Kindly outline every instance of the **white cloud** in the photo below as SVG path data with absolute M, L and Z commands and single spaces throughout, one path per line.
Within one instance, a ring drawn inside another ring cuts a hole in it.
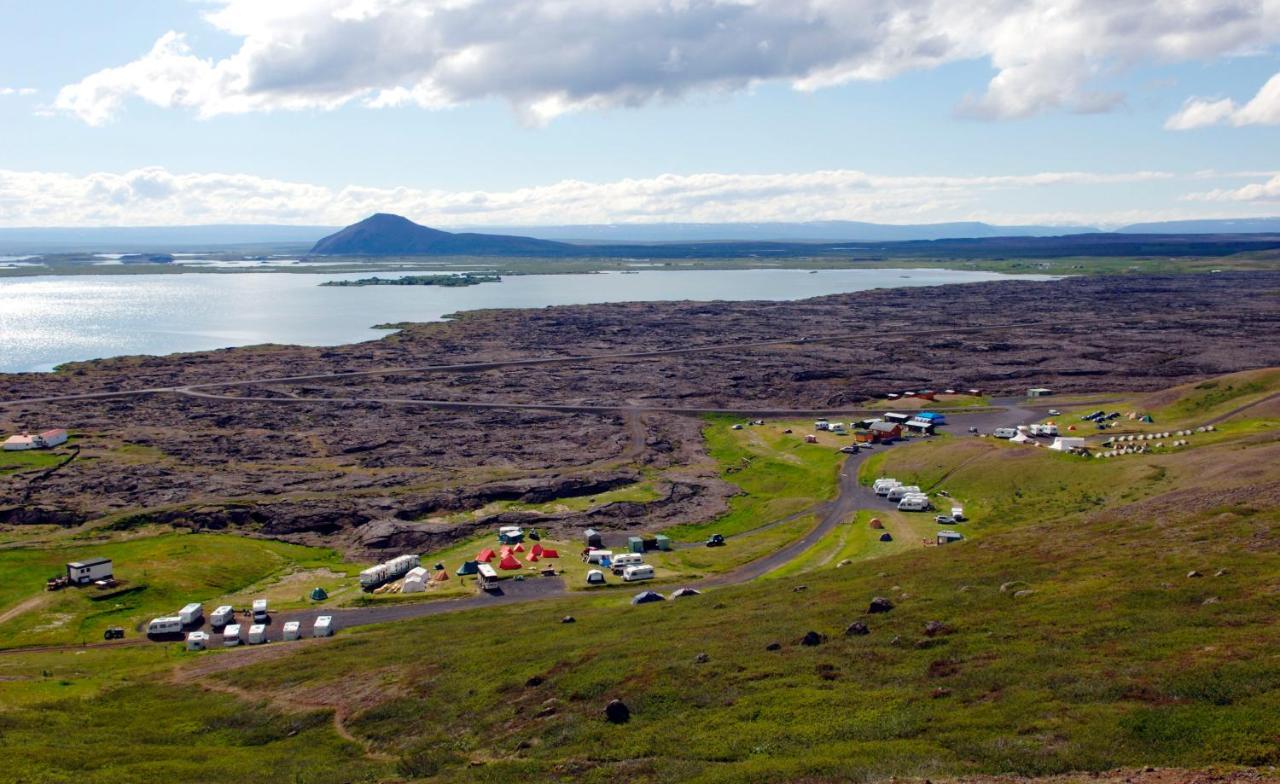
M 859 80 L 883 80 L 901 73 L 966 60 L 987 60 L 997 70 L 984 91 L 960 101 L 960 113 L 987 118 L 1021 117 L 1052 109 L 1086 112 L 1107 111 L 1125 100 L 1108 81 L 1128 67 L 1263 52 L 1280 42 L 1280 0 L 989 0 L 980 4 L 940 0 L 272 0 L 211 0 L 217 7 L 205 17 L 220 30 L 242 40 L 238 52 L 218 61 L 194 54 L 181 32 L 168 32 L 140 59 L 90 75 L 61 89 L 54 105 L 94 125 L 108 121 L 132 97 L 163 107 L 186 107 L 203 116 L 278 109 L 331 108 L 357 101 L 371 107 L 414 105 L 435 109 L 490 98 L 505 99 L 530 122 L 544 122 L 564 113 L 675 99 L 692 92 L 732 92 L 774 80 L 808 91 Z
M 0 86 L 0 96 L 28 96 L 36 94 L 37 89 L 28 87 L 16 87 Z
M 1251 183 L 1235 189 L 1215 189 L 1210 191 L 1190 194 L 1186 198 L 1192 201 L 1241 202 L 1280 201 L 1280 175 L 1275 175 L 1265 182 L 1257 183 Z
M 1256 125 L 1280 125 L 1280 72 L 1269 79 L 1252 99 L 1242 106 L 1237 105 L 1235 101 L 1229 98 L 1216 100 L 1197 98 L 1188 99 L 1180 111 L 1166 121 L 1165 127 L 1174 130 L 1183 130 L 1228 123 L 1235 126 Z
M 730 222 L 836 220 L 923 222 L 984 219 L 1006 222 L 1040 222 L 1045 215 L 996 212 L 999 203 L 1017 204 L 1025 197 L 1064 188 L 1069 200 L 1078 200 L 1080 188 L 1087 194 L 1174 177 L 1162 172 L 1101 173 L 1067 172 L 966 177 L 948 176 L 893 176 L 846 170 L 751 175 L 711 173 L 662 176 L 597 183 L 573 180 L 506 191 L 452 191 L 406 187 L 379 188 L 354 185 L 338 188 L 238 174 L 208 173 L 174 173 L 156 166 L 118 173 L 95 173 L 82 176 L 51 172 L 0 171 L 0 224 L 11 226 L 98 225 L 166 225 L 228 223 L 346 224 L 378 211 L 395 212 L 427 224 L 446 226 L 637 222 Z M 1073 223 L 1116 222 L 1115 214 L 1046 212 L 1053 220 Z

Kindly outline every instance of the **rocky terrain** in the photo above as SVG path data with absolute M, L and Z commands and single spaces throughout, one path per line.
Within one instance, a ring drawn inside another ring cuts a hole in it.
M 719 515 L 734 489 L 720 480 L 700 444 L 698 410 L 729 408 L 760 410 L 849 408 L 892 390 L 974 386 L 996 395 L 1043 385 L 1064 393 L 1152 389 L 1237 370 L 1280 364 L 1280 273 L 1224 273 L 1161 277 L 1103 277 L 872 291 L 793 302 L 640 303 L 471 313 L 445 324 L 410 325 L 382 340 L 335 348 L 267 346 L 163 357 L 130 357 L 69 365 L 55 374 L 0 375 L 0 431 L 71 427 L 79 454 L 59 470 L 0 474 L 0 524 L 131 525 L 153 521 L 340 546 L 357 553 L 442 543 L 503 520 L 532 521 L 531 513 L 510 511 L 439 523 L 443 515 L 480 510 L 497 501 L 536 503 L 591 495 L 648 481 L 657 499 L 538 516 L 536 522 L 549 527 L 653 530 Z M 412 401 L 566 406 L 566 410 L 445 408 Z M 29 398 L 146 389 L 162 391 L 113 397 L 22 402 Z

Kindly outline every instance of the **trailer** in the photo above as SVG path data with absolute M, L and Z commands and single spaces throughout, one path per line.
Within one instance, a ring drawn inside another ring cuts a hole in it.
M 223 647 L 234 647 L 241 644 L 241 628 L 240 624 L 230 624 L 225 627 L 222 633 Z
M 904 498 L 899 502 L 897 507 L 899 511 L 927 511 L 931 506 L 927 496 L 912 495 Z
M 299 639 L 301 635 L 300 630 L 301 623 L 297 621 L 291 621 L 283 624 L 283 640 L 287 641 L 291 641 Z
M 228 605 L 223 605 L 216 608 L 210 616 L 210 623 L 214 628 L 225 626 L 234 620 L 235 612 L 233 607 Z
M 325 637 L 333 635 L 332 616 L 325 615 L 317 617 L 314 623 L 312 637 Z
M 875 480 L 872 487 L 874 492 L 878 495 L 887 495 L 892 488 L 902 484 L 898 480 L 891 478 L 880 478 Z
M 189 603 L 180 610 L 178 616 L 181 620 L 183 626 L 189 626 L 197 623 L 203 618 L 202 603 Z
M 267 642 L 266 625 L 262 624 L 254 624 L 250 626 L 248 642 L 252 645 L 261 644 Z
M 656 576 L 653 566 L 646 564 L 637 564 L 626 567 L 622 574 L 622 579 L 629 582 L 652 579 Z
M 167 616 L 153 619 L 148 623 L 147 630 L 148 636 L 159 636 L 180 633 L 183 627 L 182 619 L 177 616 Z
M 195 631 L 188 634 L 186 638 L 186 649 L 189 651 L 196 651 L 205 650 L 209 639 L 209 635 L 202 631 Z
M 921 492 L 919 486 L 907 485 L 899 485 L 890 489 L 887 495 L 887 500 L 894 502 L 900 501 L 905 497 L 912 494 L 918 494 Z
M 359 581 L 362 588 L 369 589 L 377 586 L 387 581 L 388 571 L 385 564 L 378 564 L 361 571 L 359 575 Z
M 257 624 L 266 624 L 269 620 L 268 607 L 268 603 L 266 599 L 254 599 L 252 606 L 253 621 Z

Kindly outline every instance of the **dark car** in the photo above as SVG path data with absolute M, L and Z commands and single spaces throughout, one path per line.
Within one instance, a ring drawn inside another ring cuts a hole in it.
M 112 626 L 114 627 L 109 627 L 104 631 L 103 638 L 105 640 L 123 639 L 125 635 L 124 629 L 121 627 Z
M 706 540 L 706 547 L 717 547 L 725 545 L 725 537 L 721 534 L 714 534 Z

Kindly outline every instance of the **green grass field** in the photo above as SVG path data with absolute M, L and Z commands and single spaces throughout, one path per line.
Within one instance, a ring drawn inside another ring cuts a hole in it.
M 509 605 L 351 630 L 318 644 L 185 654 L 171 646 L 0 657 L 0 781 L 119 781 L 190 779 L 203 781 L 658 782 L 863 781 L 1007 773 L 1031 776 L 1143 766 L 1280 766 L 1280 592 L 1280 501 L 1276 495 L 1280 424 L 1254 411 L 1223 423 L 1219 437 L 1182 452 L 1093 461 L 976 437 L 928 439 L 876 453 L 863 467 L 863 482 L 881 473 L 947 490 L 967 508 L 969 541 L 943 547 L 910 547 L 911 537 L 933 528 L 932 515 L 877 512 L 901 549 L 879 552 L 864 511 L 770 579 L 708 590 L 700 597 L 632 607 L 628 591 L 586 592 L 535 604 Z M 832 445 L 797 450 L 783 433 L 711 422 L 706 433 L 716 458 L 745 467 L 726 476 L 746 489 L 743 531 L 769 517 L 770 471 L 794 470 L 799 489 L 778 488 L 784 498 L 820 498 Z M 689 569 L 722 570 L 752 546 L 767 552 L 813 524 L 804 517 L 744 535 L 723 549 L 694 548 L 663 556 Z M 601 708 L 614 697 L 631 707 L 630 723 L 604 722 Z M 866 604 L 877 595 L 893 600 L 893 611 L 869 616 Z M 827 636 L 818 647 L 798 644 L 810 629 Z M 867 636 L 844 636 L 856 619 L 871 627 Z M 468 541 L 445 555 L 470 555 L 478 543 Z M 930 620 L 946 625 L 942 634 L 925 634 Z M 173 536 L 173 548 L 205 536 Z M 202 691 L 201 683 L 238 695 Z

